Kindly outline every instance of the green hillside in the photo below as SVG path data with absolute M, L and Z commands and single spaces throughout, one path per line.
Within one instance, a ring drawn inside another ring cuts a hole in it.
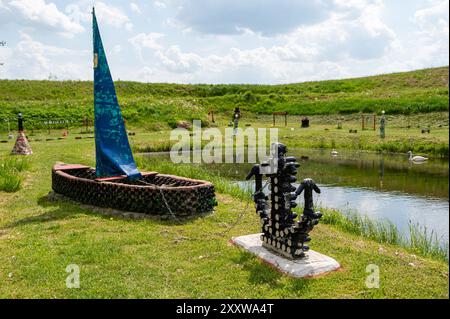
M 291 114 L 302 115 L 346 114 L 362 112 L 367 113 L 386 111 L 387 114 L 399 114 L 424 113 L 449 110 L 448 76 L 449 66 L 438 68 L 352 79 L 324 81 L 282 85 L 209 85 L 205 84 L 189 85 L 129 82 L 119 81 L 115 83 L 124 116 L 130 123 L 143 124 L 149 129 L 158 127 L 162 124 L 170 124 L 177 120 L 187 120 L 198 118 L 206 120 L 208 111 L 213 110 L 216 114 L 229 116 L 234 107 L 239 107 L 248 114 L 270 114 L 275 111 L 286 111 Z M 66 118 L 80 124 L 84 116 L 92 116 L 93 92 L 93 83 L 86 81 L 50 81 L 0 80 L 0 119 L 13 118 L 19 111 L 23 112 L 28 120 L 28 126 L 39 127 L 47 119 Z

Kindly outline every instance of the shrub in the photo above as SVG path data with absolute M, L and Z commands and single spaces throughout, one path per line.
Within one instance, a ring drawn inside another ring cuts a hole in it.
M 19 174 L 29 168 L 29 161 L 25 158 L 7 157 L 0 160 L 0 191 L 11 192 L 15 192 L 20 189 L 23 178 Z
M 246 103 L 252 104 L 256 102 L 257 100 L 256 96 L 250 91 L 246 91 L 241 97 L 242 101 L 244 101 Z

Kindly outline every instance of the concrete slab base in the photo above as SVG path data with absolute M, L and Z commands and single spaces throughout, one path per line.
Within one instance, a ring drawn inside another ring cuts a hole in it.
M 272 265 L 282 272 L 294 277 L 300 278 L 316 276 L 336 270 L 340 268 L 340 264 L 332 258 L 314 251 L 313 250 L 309 250 L 304 258 L 298 259 L 289 259 L 262 246 L 262 242 L 260 239 L 261 233 L 232 238 L 233 243 L 256 255 L 266 262 Z

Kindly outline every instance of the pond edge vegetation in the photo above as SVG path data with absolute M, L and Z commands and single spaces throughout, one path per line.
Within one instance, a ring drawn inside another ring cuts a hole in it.
M 444 158 L 449 158 L 449 143 L 441 142 L 430 143 L 426 141 L 422 141 L 418 138 L 407 141 L 403 140 L 398 140 L 380 141 L 376 143 L 372 141 L 365 141 L 359 137 L 350 140 L 334 139 L 334 138 L 327 140 L 322 137 L 319 138 L 311 138 L 300 140 L 290 141 L 290 149 L 338 149 L 366 151 L 378 153 L 393 154 L 407 154 L 408 150 L 416 154 L 424 154 L 429 157 Z M 170 152 L 176 141 L 153 142 L 150 144 L 133 144 L 132 149 L 134 153 L 147 153 Z M 191 151 L 195 149 L 192 143 L 185 146 Z M 202 140 L 201 149 L 209 142 Z M 247 140 L 245 140 L 244 148 L 248 149 Z
M 21 187 L 23 181 L 23 177 L 21 173 L 29 169 L 30 165 L 30 161 L 26 158 L 14 156 L 7 156 L 5 157 L 0 157 L 0 191 L 8 192 L 10 193 L 18 191 Z
M 320 222 L 326 224 L 333 226 L 342 231 L 369 239 L 379 243 L 396 246 L 404 248 L 410 252 L 418 255 L 446 262 L 449 262 L 449 248 L 448 243 L 442 245 L 433 231 L 429 232 L 426 227 L 416 224 L 410 223 L 409 228 L 410 236 L 407 238 L 401 234 L 396 226 L 391 222 L 385 219 L 374 220 L 366 216 L 362 216 L 354 212 L 345 213 L 332 209 L 321 207 L 320 210 L 324 215 Z M 217 192 L 229 195 L 236 199 L 244 201 L 251 202 L 252 189 L 243 189 L 220 174 L 211 174 L 208 171 L 197 166 L 187 165 L 172 165 L 166 162 L 153 160 L 139 155 L 136 158 L 138 166 L 158 171 L 162 173 L 174 174 L 190 178 L 195 178 L 207 180 L 213 183 Z M 295 211 L 300 212 L 300 208 L 296 208 Z

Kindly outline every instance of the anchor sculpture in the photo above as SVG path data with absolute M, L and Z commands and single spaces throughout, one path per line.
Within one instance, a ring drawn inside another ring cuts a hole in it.
M 310 241 L 309 233 L 318 223 L 323 214 L 314 211 L 313 196 L 313 192 L 320 193 L 320 189 L 312 179 L 304 179 L 296 189 L 292 184 L 296 182 L 297 169 L 300 165 L 295 158 L 286 156 L 287 151 L 287 147 L 280 143 L 275 143 L 271 145 L 272 154 L 268 161 L 255 165 L 246 178 L 248 180 L 255 176 L 255 191 L 253 198 L 256 207 L 256 211 L 259 215 L 262 227 L 261 241 L 263 246 L 292 259 L 304 257 L 309 248 L 306 244 Z M 302 192 L 304 193 L 305 205 L 303 213 L 300 217 L 291 210 L 297 206 L 296 199 Z M 267 176 L 270 187 L 270 194 L 265 194 L 263 190 L 263 176 Z

